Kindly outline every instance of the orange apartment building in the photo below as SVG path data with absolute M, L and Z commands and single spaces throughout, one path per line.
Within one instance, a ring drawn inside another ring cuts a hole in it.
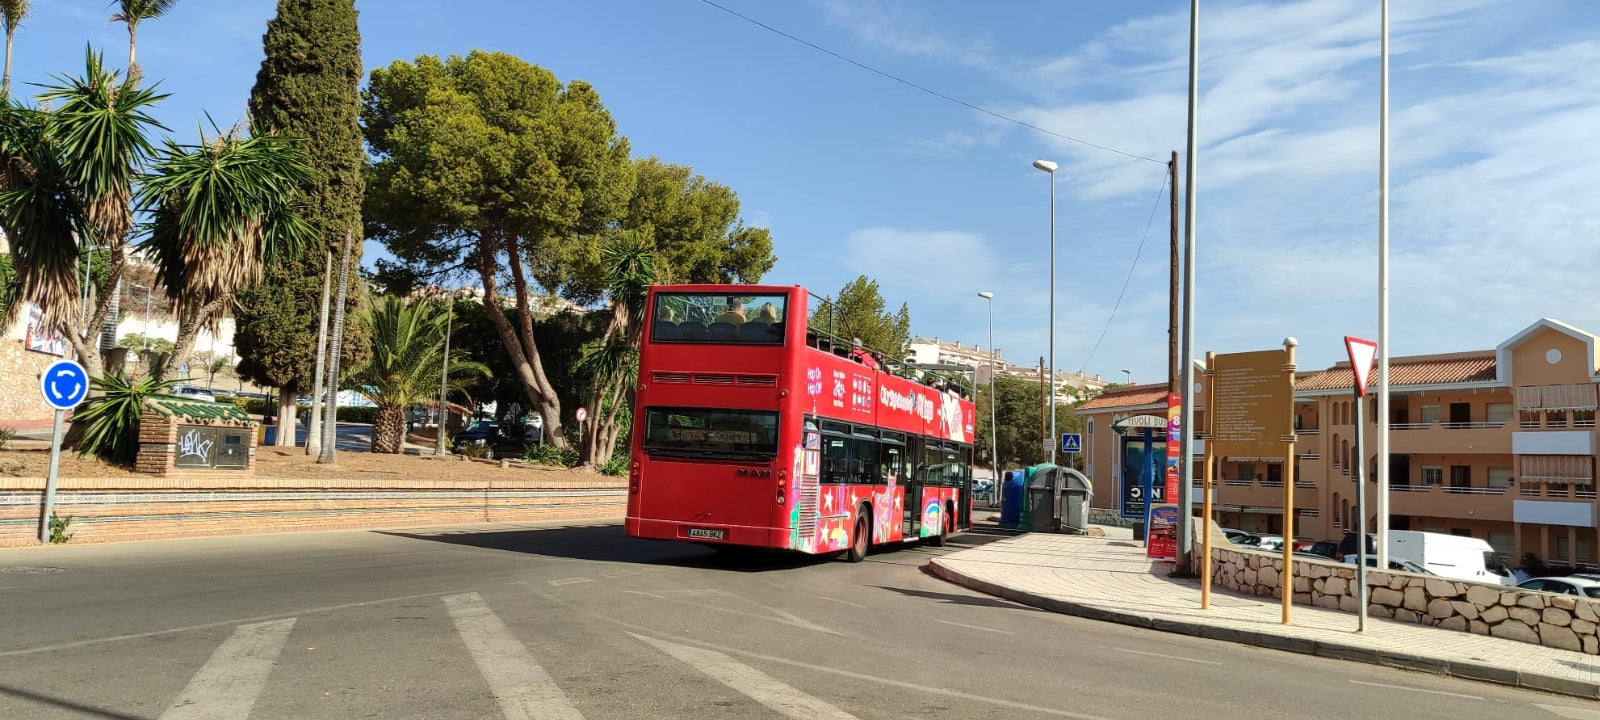
M 1597 336 L 1552 319 L 1542 319 L 1490 350 L 1390 358 L 1390 528 L 1470 535 L 1487 541 L 1515 567 L 1526 552 L 1549 562 L 1593 567 L 1600 563 L 1595 477 L 1597 381 Z M 1353 441 L 1353 379 L 1346 361 L 1328 369 L 1297 372 L 1295 399 L 1297 434 L 1295 475 L 1296 536 L 1337 540 L 1354 523 Z M 1095 506 L 1119 509 L 1123 469 L 1117 425 L 1137 416 L 1165 415 L 1166 386 L 1146 385 L 1112 389 L 1078 408 L 1085 419 L 1086 469 L 1095 486 Z M 1222 526 L 1279 534 L 1283 532 L 1283 457 L 1217 459 L 1213 500 Z M 1376 519 L 1376 370 L 1365 408 L 1364 446 L 1369 530 Z M 1197 364 L 1196 426 L 1204 428 L 1209 380 Z M 1196 509 L 1200 504 L 1203 440 L 1195 442 Z

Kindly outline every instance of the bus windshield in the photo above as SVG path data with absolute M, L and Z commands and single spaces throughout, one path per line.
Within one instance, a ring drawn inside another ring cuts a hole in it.
M 648 453 L 686 457 L 741 459 L 776 456 L 777 452 L 778 413 L 773 411 L 736 410 L 692 408 L 658 408 L 647 409 L 645 436 L 642 443 L 643 449 Z
M 658 293 L 655 298 L 651 342 L 726 344 L 783 344 L 787 299 L 785 295 L 733 295 L 706 293 Z

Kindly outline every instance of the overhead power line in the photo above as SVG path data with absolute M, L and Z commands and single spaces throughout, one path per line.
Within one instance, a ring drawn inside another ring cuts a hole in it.
M 1140 241 L 1126 278 L 1105 326 L 1096 342 L 1078 372 L 1082 373 L 1099 348 L 1116 316 L 1118 310 L 1130 283 L 1149 233 L 1155 215 L 1160 206 L 1160 202 L 1168 183 L 1168 174 L 1163 172 L 1161 185 L 1158 191 L 1144 233 Z
M 711 0 L 699 0 L 703 3 L 773 33 L 811 48 L 859 68 L 941 99 L 976 111 L 1044 134 L 1104 151 L 1165 166 L 1166 162 L 1052 131 L 1034 124 L 995 112 L 868 65 L 745 15 Z

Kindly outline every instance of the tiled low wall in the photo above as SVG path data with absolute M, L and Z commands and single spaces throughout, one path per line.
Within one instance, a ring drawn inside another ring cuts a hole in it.
M 357 529 L 457 523 L 619 518 L 626 513 L 626 479 L 600 476 L 514 480 L 415 481 L 358 479 L 307 480 L 261 477 L 240 478 L 236 475 L 80 479 L 60 478 L 54 507 L 58 516 L 74 518 L 68 528 L 73 543 L 278 532 L 301 530 Z M 0 547 L 36 544 L 44 478 L 0 478 Z
M 1136 520 L 1122 517 L 1119 510 L 1112 508 L 1100 508 L 1090 507 L 1089 512 L 1089 522 L 1092 524 L 1119 527 L 1133 527 Z
M 1367 570 L 1368 615 L 1406 621 L 1600 655 L 1600 601 L 1395 571 L 1373 570 Z M 1243 593 L 1281 598 L 1283 559 L 1280 555 L 1215 545 L 1212 549 L 1213 582 L 1218 586 Z M 1354 612 L 1358 609 L 1356 569 L 1353 565 L 1300 559 L 1293 560 L 1293 602 Z

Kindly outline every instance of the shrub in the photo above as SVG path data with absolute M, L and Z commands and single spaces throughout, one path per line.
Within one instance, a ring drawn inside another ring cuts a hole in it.
M 628 454 L 614 454 L 608 461 L 597 466 L 597 470 L 600 474 L 609 476 L 618 477 L 626 475 L 628 471 L 630 459 Z
M 157 383 L 148 377 L 130 382 L 122 372 L 114 371 L 91 380 L 91 387 L 103 394 L 89 399 L 82 409 L 74 414 L 74 423 L 84 423 L 86 429 L 77 447 L 80 455 L 95 457 L 122 464 L 131 464 L 137 452 L 139 423 L 145 399 L 158 397 L 180 399 L 165 392 L 179 381 L 172 380 Z
M 373 407 L 342 406 L 338 408 L 337 417 L 338 421 L 343 422 L 372 424 L 376 418 L 377 408 Z
M 52 511 L 48 526 L 50 544 L 63 544 L 69 541 L 74 534 L 67 532 L 68 527 L 75 518 L 75 516 L 68 516 L 63 518 L 53 511 Z
M 558 448 L 552 445 L 541 444 L 527 448 L 524 455 L 524 460 L 535 464 L 568 468 L 576 466 L 579 461 L 579 455 L 575 448 Z
M 8 426 L 0 426 L 0 449 L 4 449 L 15 436 L 16 432 L 15 428 Z
M 487 455 L 488 445 L 473 443 L 465 443 L 455 450 L 457 453 L 472 458 L 482 458 Z

